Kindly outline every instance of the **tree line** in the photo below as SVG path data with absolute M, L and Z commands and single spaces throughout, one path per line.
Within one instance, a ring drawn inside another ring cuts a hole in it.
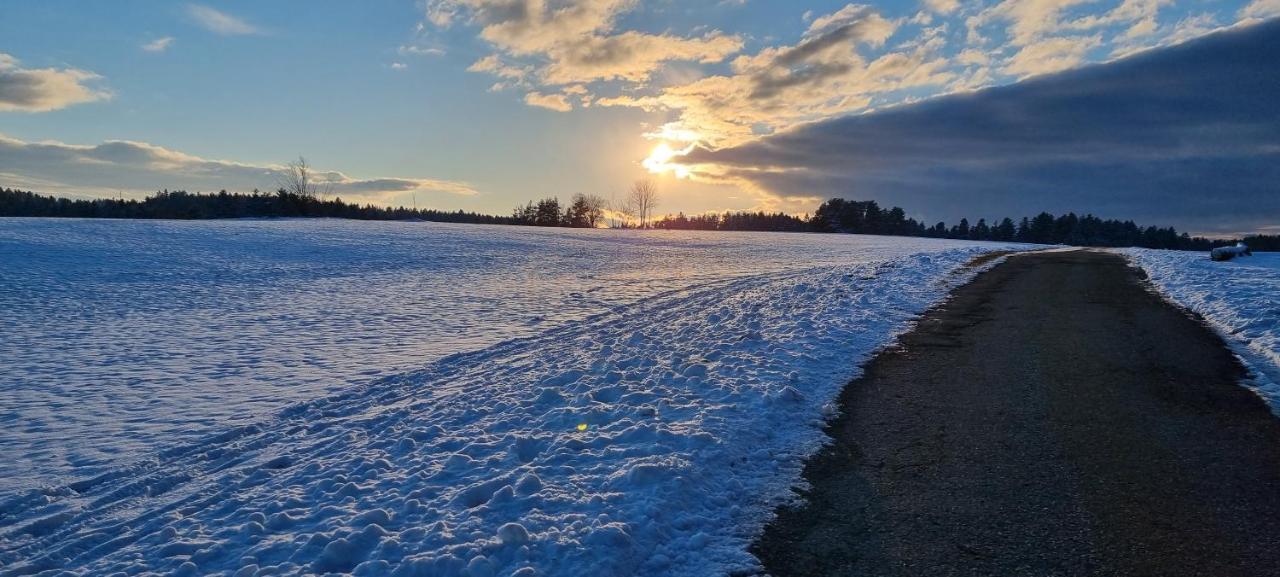
M 975 224 L 964 218 L 954 225 L 938 222 L 930 226 L 909 217 L 901 207 L 882 208 L 874 201 L 857 201 L 835 198 L 821 204 L 812 216 L 799 217 L 782 213 L 748 212 L 730 212 L 687 217 L 682 214 L 665 217 L 653 223 L 656 228 L 683 230 L 723 230 L 875 234 L 882 235 L 1107 247 L 1138 247 L 1183 250 L 1208 250 L 1214 247 L 1233 244 L 1238 240 L 1210 239 L 1177 232 L 1173 227 L 1140 226 L 1130 220 L 1102 219 L 1093 215 L 1080 216 L 1072 213 L 1057 216 L 1044 212 L 1032 217 L 1024 217 L 1016 222 L 1010 218 L 978 220 Z M 1250 235 L 1241 240 L 1256 251 L 1280 251 L 1280 235 Z
M 637 208 L 633 190 L 620 206 L 613 207 L 600 196 L 577 194 L 564 206 L 556 196 L 518 206 L 510 217 L 471 212 L 364 205 L 344 202 L 341 198 L 319 199 L 313 185 L 304 180 L 291 190 L 283 186 L 273 193 L 194 193 L 164 190 L 143 199 L 69 199 L 0 187 L 0 216 L 166 219 L 208 219 L 262 217 L 322 217 L 367 220 L 418 220 L 440 222 L 593 228 L 602 226 L 692 230 L 849 233 L 1112 247 L 1132 246 L 1184 250 L 1205 250 L 1237 241 L 1194 237 L 1170 227 L 1139 226 L 1132 221 L 1106 220 L 1090 215 L 1042 213 L 1031 218 L 969 221 L 965 218 L 951 227 L 942 222 L 930 226 L 908 217 L 901 207 L 881 208 L 875 201 L 827 200 L 810 216 L 745 211 L 687 216 L 682 213 L 651 219 L 658 197 L 650 184 L 640 186 L 643 203 Z M 1256 251 L 1280 251 L 1280 235 L 1252 235 L 1241 239 Z
M 657 190 L 651 181 L 641 180 L 634 183 L 620 203 L 612 203 L 597 195 L 575 194 L 568 205 L 562 209 L 558 197 L 548 197 L 535 202 L 531 201 L 514 209 L 511 219 L 516 224 L 539 226 L 556 226 L 582 228 L 595 228 L 606 225 L 611 228 L 649 228 L 652 224 L 652 215 L 658 204 Z
M 72 199 L 40 195 L 32 192 L 0 188 L 0 216 L 105 218 L 156 219 L 210 219 L 268 217 L 320 217 L 365 220 L 420 220 L 440 222 L 491 224 L 514 224 L 510 218 L 472 212 L 383 207 L 370 204 L 360 205 L 346 202 L 339 198 L 328 200 L 281 190 L 274 193 L 229 193 L 225 191 L 208 194 L 164 190 L 140 200 L 130 199 Z

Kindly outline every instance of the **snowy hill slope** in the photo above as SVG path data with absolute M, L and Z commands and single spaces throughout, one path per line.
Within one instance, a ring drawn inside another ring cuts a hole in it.
M 968 242 L 851 235 L 620 231 L 331 220 L 165 221 L 0 218 L 0 413 L 0 501 L 25 488 L 66 485 L 228 429 L 257 423 L 291 404 L 321 398 L 422 367 L 451 354 L 479 350 L 508 340 L 532 337 L 565 324 L 623 312 L 638 302 L 704 289 L 752 275 L 879 260 L 974 245 Z
M 137 574 L 246 575 L 345 573 L 360 575 L 708 575 L 755 567 L 745 547 L 799 474 L 802 459 L 822 442 L 821 423 L 840 387 L 857 372 L 857 365 L 973 271 L 960 265 L 995 245 L 941 250 L 849 265 L 782 270 L 717 282 L 640 301 L 624 309 L 433 362 L 423 369 L 384 378 L 324 399 L 293 405 L 275 416 L 191 443 L 174 446 L 144 461 L 61 487 L 19 494 L 0 504 L 0 576 L 66 571 L 81 575 Z

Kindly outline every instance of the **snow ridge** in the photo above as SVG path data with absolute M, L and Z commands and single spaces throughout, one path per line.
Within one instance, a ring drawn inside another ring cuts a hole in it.
M 868 263 L 763 274 L 643 301 L 620 311 L 434 362 L 421 370 L 384 378 L 348 393 L 292 406 L 264 422 L 238 427 L 199 443 L 172 448 L 146 461 L 69 485 L 21 494 L 0 504 L 0 575 L 61 574 L 287 575 L 321 573 L 411 576 L 710 575 L 757 568 L 746 548 L 800 474 L 803 460 L 825 440 L 821 428 L 842 385 L 857 374 L 859 363 L 908 327 L 914 317 L 978 270 L 961 266 L 973 256 L 1002 247 L 988 244 Z

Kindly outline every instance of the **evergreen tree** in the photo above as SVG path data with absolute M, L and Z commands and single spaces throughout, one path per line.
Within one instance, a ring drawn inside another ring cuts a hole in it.
M 1016 235 L 1016 229 L 1012 219 L 1005 217 L 995 229 L 993 235 L 995 240 L 1002 241 L 1013 241 Z
M 533 224 L 537 226 L 548 226 L 550 227 L 559 226 L 561 221 L 561 212 L 558 198 L 552 197 L 540 200 L 537 204 L 534 213 Z

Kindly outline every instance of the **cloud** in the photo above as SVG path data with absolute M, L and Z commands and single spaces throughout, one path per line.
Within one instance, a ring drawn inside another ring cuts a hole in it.
M 1006 23 L 1010 42 L 1016 46 L 1024 46 L 1058 32 L 1064 27 L 1061 17 L 1062 13 L 1074 7 L 1091 2 L 1093 0 L 1004 0 L 984 10 L 975 17 L 971 27 L 976 27 L 998 22 Z
M 858 74 L 869 68 L 857 50 L 858 45 L 880 46 L 895 32 L 897 25 L 864 6 L 849 5 L 837 12 L 814 20 L 800 43 L 794 46 L 764 50 L 752 57 L 741 57 L 734 61 L 735 70 L 750 77 L 753 99 L 768 99 L 801 86 L 824 91 L 832 81 Z
M 171 46 L 175 39 L 171 36 L 165 36 L 143 44 L 141 47 L 142 50 L 155 53 L 164 52 Z
M 28 142 L 0 135 L 0 178 L 4 178 L 9 186 L 27 186 L 45 192 L 71 193 L 86 195 L 114 195 L 119 189 L 142 194 L 164 188 L 196 191 L 274 189 L 283 174 L 284 167 L 279 165 L 257 165 L 202 158 L 143 142 L 115 140 L 89 146 L 50 142 Z M 470 195 L 478 192 L 467 183 L 425 178 L 383 178 L 359 179 L 337 171 L 316 171 L 321 187 L 332 189 L 333 194 L 380 200 L 396 194 L 414 191 Z
M 398 47 L 397 52 L 402 55 L 409 56 L 442 56 L 447 52 L 441 48 L 407 44 Z
M 109 99 L 109 91 L 92 86 L 102 78 L 94 73 L 71 68 L 61 69 L 50 68 L 40 69 L 21 68 L 19 60 L 7 54 L 0 53 L 0 111 L 43 112 L 61 109 L 71 105 Z
M 1087 52 L 1101 45 L 1102 38 L 1096 35 L 1087 37 L 1060 37 L 1041 40 L 1023 47 L 1009 59 L 1003 69 L 1005 73 L 1020 77 L 1026 77 L 1057 72 L 1077 67 L 1086 60 Z
M 628 31 L 623 33 L 605 36 L 589 36 L 573 42 L 568 42 L 549 53 L 553 59 L 541 70 L 541 81 L 553 85 L 620 79 L 636 83 L 644 82 L 664 63 L 678 61 L 709 63 L 718 62 L 740 50 L 743 44 L 741 38 L 716 33 L 694 38 L 683 38 L 666 35 L 654 35 Z
M 1245 23 L 1280 11 L 1280 0 L 1243 0 L 1249 6 L 1205 6 L 1213 14 L 1189 15 L 1186 6 L 1177 6 L 1178 21 L 1172 15 L 1175 0 L 997 0 L 963 3 L 958 0 L 923 0 L 915 14 L 887 15 L 873 5 L 850 3 L 826 13 L 805 10 L 801 19 L 809 25 L 796 39 L 781 41 L 771 35 L 757 38 L 695 26 L 684 30 L 639 30 L 669 8 L 652 8 L 638 0 L 425 0 L 425 18 L 417 31 L 468 25 L 492 50 L 467 69 L 497 77 L 490 91 L 518 90 L 527 104 L 566 112 L 572 107 L 634 107 L 667 117 L 646 128 L 646 137 L 663 140 L 675 151 L 693 142 L 710 149 L 737 146 L 809 123 L 903 105 L 930 98 L 1016 82 L 1177 43 L 1216 30 L 1236 16 Z
M 485 72 L 509 80 L 523 80 L 529 73 L 528 69 L 504 63 L 502 59 L 497 55 L 491 54 L 473 63 L 467 70 L 474 72 Z
M 539 107 L 561 112 L 567 112 L 572 110 L 572 106 L 565 95 L 561 94 L 544 94 L 537 92 L 531 92 L 526 94 L 524 99 L 526 103 L 532 106 Z
M 1280 16 L 1280 0 L 1254 0 L 1239 11 L 1240 18 L 1260 20 L 1273 17 Z
M 988 43 L 988 36 L 979 30 L 1000 23 L 1006 24 L 1005 31 L 1010 45 L 1025 53 L 1021 63 L 1009 63 L 1016 69 L 1032 70 L 1031 75 L 1054 69 L 1053 62 L 1061 63 L 1074 62 L 1058 69 L 1077 65 L 1085 60 L 1082 56 L 1083 49 L 1066 46 L 1070 42 L 1086 42 L 1091 48 L 1109 41 L 1132 44 L 1135 39 L 1152 36 L 1160 30 L 1158 19 L 1160 8 L 1174 4 L 1174 0 L 1122 0 L 1113 7 L 1090 14 L 1080 14 L 1076 12 L 1098 5 L 1096 0 L 1004 0 L 983 10 L 968 20 L 971 44 L 979 45 Z M 1100 35 L 1080 35 L 1084 33 L 1107 29 L 1109 38 L 1105 39 Z M 1045 55 L 1050 50 L 1054 55 Z
M 959 0 L 922 0 L 925 7 L 934 12 L 940 14 L 949 14 L 955 12 L 960 6 Z
M 239 18 L 205 5 L 197 4 L 188 4 L 188 14 L 201 26 L 211 32 L 224 36 L 243 35 L 255 35 L 263 33 L 259 28 Z
M 618 80 L 633 83 L 643 83 L 665 64 L 677 62 L 716 63 L 741 50 L 744 42 L 741 38 L 713 31 L 697 36 L 681 36 L 665 33 L 650 33 L 633 30 L 616 31 L 616 21 L 620 15 L 635 8 L 637 3 L 632 0 L 569 0 L 555 3 L 538 0 L 430 0 L 427 5 L 427 19 L 437 27 L 453 26 L 460 18 L 480 29 L 480 36 L 497 51 L 471 67 L 473 71 L 496 72 L 504 69 L 494 66 L 481 66 L 480 62 L 501 56 L 508 66 L 529 71 L 529 79 L 544 87 Z
M 732 74 L 708 76 L 683 85 L 668 86 L 652 97 L 614 97 L 597 100 L 599 106 L 633 106 L 649 109 L 663 109 L 675 112 L 679 117 L 664 128 L 664 134 L 694 134 L 700 143 L 714 147 L 738 145 L 768 134 L 804 123 L 867 109 L 877 96 L 897 91 L 944 85 L 956 79 L 946 58 L 937 55 L 937 44 L 927 40 L 900 51 L 886 51 L 874 57 L 872 50 L 884 47 L 899 29 L 901 23 L 886 18 L 870 7 L 850 4 L 831 14 L 815 17 L 797 44 L 763 48 L 755 54 L 738 56 L 731 61 Z
M 681 161 L 713 179 L 733 180 L 778 198 L 853 196 L 927 212 L 927 218 L 938 220 L 1073 211 L 1173 225 L 1199 232 L 1276 225 L 1280 218 L 1280 195 L 1274 192 L 1280 177 L 1280 85 L 1274 81 L 1274 64 L 1280 57 L 1280 21 L 1270 21 L 1135 55 L 1125 59 L 966 94 L 958 94 L 879 112 L 815 123 L 730 149 L 693 151 Z
M 1120 58 L 1155 48 L 1174 45 L 1218 31 L 1228 29 L 1232 27 L 1252 23 L 1246 18 L 1234 25 L 1224 25 L 1219 22 L 1218 16 L 1212 13 L 1205 12 L 1186 16 L 1177 21 L 1158 25 L 1156 31 L 1142 36 L 1134 36 L 1128 35 L 1112 49 L 1111 58 Z

